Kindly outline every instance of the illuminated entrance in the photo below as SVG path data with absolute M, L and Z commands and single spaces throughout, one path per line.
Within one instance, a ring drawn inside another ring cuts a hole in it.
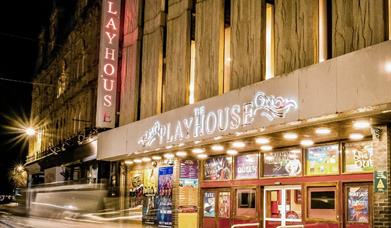
M 301 186 L 268 186 L 264 188 L 264 227 L 269 228 L 273 228 L 278 226 L 293 225 L 301 224 L 302 218 L 302 195 Z

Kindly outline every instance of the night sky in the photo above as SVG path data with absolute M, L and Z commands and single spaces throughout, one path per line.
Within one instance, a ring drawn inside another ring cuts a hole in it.
M 48 21 L 48 13 L 50 10 L 50 0 L 23 0 L 19 1 L 2 1 L 0 8 L 0 78 L 6 78 L 14 80 L 31 81 L 34 74 L 36 54 L 38 45 L 37 38 L 42 26 Z M 27 151 L 27 147 L 23 148 L 21 143 L 16 145 L 8 142 L 17 135 L 11 133 L 3 127 L 13 125 L 6 116 L 13 118 L 20 117 L 24 115 L 30 116 L 31 98 L 31 93 L 32 85 L 28 84 L 0 80 L 0 184 L 0 195 L 9 193 L 13 190 L 8 181 L 8 172 L 13 165 L 17 162 L 24 162 L 24 157 Z

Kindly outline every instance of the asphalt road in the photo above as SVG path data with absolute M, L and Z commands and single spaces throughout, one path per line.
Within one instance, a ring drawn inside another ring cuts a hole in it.
M 55 219 L 50 219 L 38 217 L 25 217 L 17 216 L 10 214 L 6 212 L 0 212 L 0 228 L 63 228 L 61 227 L 68 228 L 107 228 L 112 227 L 127 228 L 142 228 L 142 226 L 137 224 L 121 223 L 109 223 L 105 222 L 105 223 L 100 222 L 88 221 L 73 220 Z

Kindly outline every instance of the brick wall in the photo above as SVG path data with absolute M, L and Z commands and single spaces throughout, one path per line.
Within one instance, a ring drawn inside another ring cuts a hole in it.
M 391 227 L 391 203 L 390 178 L 390 168 L 391 164 L 390 157 L 390 143 L 391 129 L 391 125 L 386 126 L 377 126 L 373 128 L 373 140 L 374 154 L 373 159 L 375 171 L 387 171 L 387 177 L 388 191 L 381 193 L 373 192 L 373 227 Z

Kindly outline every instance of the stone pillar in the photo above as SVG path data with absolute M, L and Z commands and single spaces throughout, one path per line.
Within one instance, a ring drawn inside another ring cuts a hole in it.
M 388 39 L 387 34 L 387 20 L 386 5 L 384 0 L 332 0 L 332 57 L 334 57 L 379 43 Z
M 164 0 L 145 0 L 144 17 L 143 39 L 142 56 L 142 75 L 141 80 L 140 103 L 140 119 L 142 119 L 161 113 L 162 89 L 163 65 L 163 31 L 165 24 Z
M 190 32 L 190 28 L 191 24 L 190 20 L 191 12 L 191 1 L 187 0 L 169 0 L 168 3 L 167 30 L 166 53 L 166 71 L 163 86 L 163 111 L 167 111 L 184 106 L 188 103 L 190 74 L 190 55 L 191 51 Z
M 372 131 L 373 139 L 373 148 L 374 152 L 373 157 L 373 161 L 374 171 L 387 171 L 387 180 L 388 190 L 385 192 L 373 192 L 373 227 L 391 227 L 391 204 L 390 177 L 391 157 L 390 153 L 391 125 L 385 126 L 377 126 L 373 127 Z M 376 185 L 372 187 L 375 189 Z
M 120 98 L 120 115 L 119 122 L 120 126 L 137 120 L 139 92 L 140 74 L 141 38 L 142 38 L 141 34 L 142 30 L 141 23 L 142 1 L 138 0 L 125 0 L 124 19 L 124 34 L 123 41 L 122 58 Z
M 275 0 L 275 34 L 275 38 L 274 42 L 275 46 L 275 74 L 276 76 L 294 71 L 295 70 L 318 62 L 318 0 Z
M 237 89 L 254 83 L 262 80 L 263 78 L 265 62 L 265 48 L 266 6 L 265 0 L 250 0 L 246 1 L 238 0 L 231 0 L 231 50 L 232 68 L 230 78 L 230 90 Z
M 224 0 L 197 0 L 196 7 L 196 28 L 195 35 L 196 57 L 195 84 L 195 101 L 205 100 L 204 99 L 222 94 L 223 90 L 223 72 L 224 68 L 223 64 L 224 56 Z

